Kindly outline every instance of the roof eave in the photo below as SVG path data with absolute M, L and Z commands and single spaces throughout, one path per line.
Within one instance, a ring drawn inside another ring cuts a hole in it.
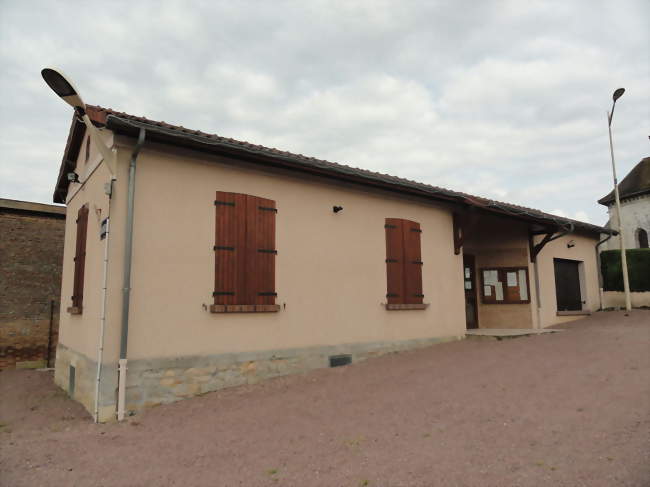
M 63 155 L 55 188 L 53 195 L 53 202 L 65 204 L 69 183 L 67 174 L 74 169 L 81 144 L 86 129 L 83 123 L 80 123 L 76 116 L 73 115 L 66 144 Z
M 440 201 L 475 207 L 493 213 L 499 214 L 522 221 L 536 223 L 548 227 L 556 227 L 572 224 L 577 228 L 591 233 L 611 233 L 610 229 L 567 219 L 562 219 L 539 216 L 534 216 L 523 213 L 519 214 L 482 203 L 464 194 L 446 190 L 435 190 L 425 185 L 420 189 L 416 183 L 411 184 L 381 181 L 368 175 L 363 176 L 346 170 L 344 166 L 336 170 L 332 168 L 320 168 L 312 164 L 307 164 L 289 155 L 271 155 L 242 145 L 232 144 L 191 133 L 174 131 L 148 123 L 121 118 L 110 113 L 106 118 L 106 127 L 117 133 L 136 138 L 140 128 L 144 128 L 149 132 L 147 140 L 212 153 L 216 153 L 281 168 L 313 174 L 318 176 L 336 179 L 395 192 L 408 194 Z
M 642 196 L 646 194 L 650 194 L 650 189 L 646 189 L 628 194 L 620 197 L 620 200 L 623 201 Z M 605 206 L 609 206 L 615 202 L 614 196 L 608 196 L 600 199 L 598 203 Z

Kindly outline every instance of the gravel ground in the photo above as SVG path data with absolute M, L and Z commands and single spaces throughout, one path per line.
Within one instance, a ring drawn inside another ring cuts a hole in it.
M 383 357 L 346 367 L 324 370 L 226 390 L 150 410 L 119 424 L 94 425 L 85 411 L 53 386 L 51 372 L 7 371 L 0 373 L 0 484 L 8 486 L 370 486 L 650 486 L 650 311 L 636 310 L 627 318 L 620 312 L 605 312 L 565 326 L 562 333 L 504 340 L 468 340 Z

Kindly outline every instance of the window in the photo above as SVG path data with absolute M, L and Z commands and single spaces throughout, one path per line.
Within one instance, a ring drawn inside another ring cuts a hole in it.
M 412 221 L 387 217 L 385 221 L 386 247 L 387 284 L 387 309 L 424 309 L 422 289 L 421 232 L 420 224 Z
M 215 272 L 214 305 L 210 307 L 212 312 L 253 312 L 276 311 L 280 308 L 275 303 L 275 257 L 277 253 L 275 246 L 275 218 L 277 211 L 275 201 L 249 195 L 217 191 L 214 203 L 216 214 L 215 239 Z
M 530 302 L 528 278 L 528 269 L 525 267 L 502 267 L 500 268 L 485 268 L 481 269 L 481 274 L 482 284 L 481 288 L 482 304 L 521 304 Z
M 76 223 L 76 245 L 74 261 L 73 296 L 72 297 L 72 306 L 66 310 L 72 314 L 81 314 L 83 309 L 84 273 L 85 268 L 86 246 L 87 235 L 88 213 L 89 213 L 88 204 L 84 204 L 78 211 Z
M 648 234 L 647 231 L 641 228 L 637 228 L 637 232 L 638 248 L 649 248 L 648 238 Z

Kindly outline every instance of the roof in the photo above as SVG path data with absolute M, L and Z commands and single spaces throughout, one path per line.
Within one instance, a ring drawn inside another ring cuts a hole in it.
M 639 162 L 623 179 L 619 184 L 619 196 L 621 200 L 639 196 L 646 194 L 650 194 L 650 157 L 646 157 Z M 614 201 L 614 189 L 609 194 L 598 200 L 598 203 L 607 206 L 611 205 Z
M 146 130 L 146 140 L 222 155 L 271 167 L 281 168 L 364 185 L 404 194 L 453 203 L 536 223 L 543 228 L 573 228 L 595 233 L 615 233 L 610 229 L 546 213 L 538 210 L 476 196 L 406 179 L 280 150 L 173 125 L 96 106 L 88 105 L 87 113 L 95 125 L 103 126 L 119 134 L 136 137 L 142 127 Z M 68 181 L 66 174 L 74 169 L 85 131 L 85 125 L 74 116 L 54 195 L 54 201 L 64 203 L 67 193 Z
M 8 211 L 52 216 L 65 218 L 66 210 L 65 206 L 45 204 L 40 203 L 0 198 L 0 211 Z

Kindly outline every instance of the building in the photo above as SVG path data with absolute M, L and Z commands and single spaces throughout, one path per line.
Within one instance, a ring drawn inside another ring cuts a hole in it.
M 281 375 L 360 360 L 383 353 L 464 338 L 467 328 L 540 328 L 575 319 L 600 307 L 595 246 L 604 228 L 497 201 L 195 131 L 90 105 L 87 113 L 117 157 L 115 179 L 90 140 L 83 123 L 73 118 L 53 201 L 67 204 L 71 218 L 67 219 L 60 335 L 55 380 L 102 422 L 125 412 L 217 389 Z M 69 173 L 76 172 L 80 183 L 70 182 Z
M 19 367 L 38 367 L 53 366 L 58 333 L 60 293 L 65 221 L 65 207 L 5 199 L 0 199 L 0 369 Z
M 626 248 L 648 248 L 648 236 L 650 232 L 650 157 L 646 157 L 639 162 L 623 179 L 619 184 L 619 195 L 621 206 L 622 231 Z M 608 208 L 609 221 L 606 226 L 618 230 L 618 223 L 616 213 L 614 190 L 597 201 Z M 603 244 L 602 250 L 615 250 L 620 249 L 620 241 L 618 236 L 615 236 Z

